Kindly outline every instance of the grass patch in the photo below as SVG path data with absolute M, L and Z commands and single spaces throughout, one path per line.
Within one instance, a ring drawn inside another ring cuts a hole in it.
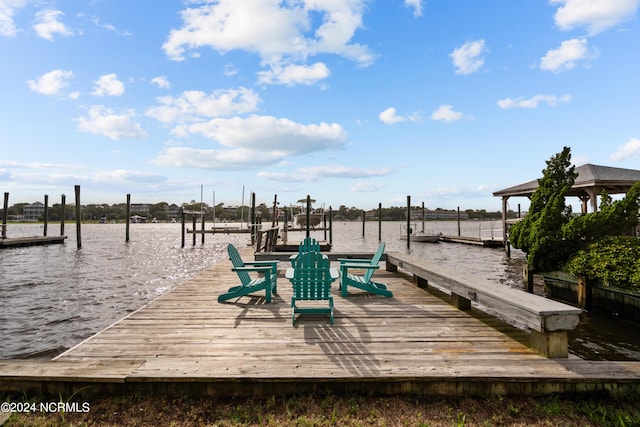
M 275 396 L 263 398 L 228 398 L 147 396 L 133 395 L 89 399 L 90 408 L 89 412 L 45 413 L 13 413 L 4 426 L 123 426 L 303 426 L 420 426 L 429 427 L 448 426 L 616 426 L 625 427 L 640 426 L 640 411 L 637 396 L 613 397 L 581 397 L 561 398 L 557 396 L 535 397 L 501 397 L 467 398 L 394 396 L 355 396 L 306 394 L 293 396 Z M 25 396 L 4 397 L 2 401 L 26 402 Z M 75 397 L 64 401 L 83 401 Z

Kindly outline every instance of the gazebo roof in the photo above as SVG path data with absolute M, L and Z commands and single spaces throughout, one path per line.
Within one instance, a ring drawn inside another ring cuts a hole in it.
M 596 194 L 604 189 L 610 194 L 615 194 L 626 193 L 632 185 L 640 180 L 640 170 L 635 170 L 588 164 L 574 168 L 578 175 L 568 195 L 580 197 L 589 194 Z M 524 196 L 530 197 L 538 187 L 538 179 L 504 189 L 493 193 L 494 196 L 499 197 Z

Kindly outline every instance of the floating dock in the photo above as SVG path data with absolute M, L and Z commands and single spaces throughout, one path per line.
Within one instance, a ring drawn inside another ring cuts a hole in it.
M 187 232 L 189 234 L 193 234 L 194 232 L 197 234 L 202 234 L 203 232 L 206 234 L 248 234 L 252 231 L 249 229 L 243 229 L 231 227 L 215 227 L 213 228 L 203 230 L 195 229 L 197 230 L 188 229 Z
M 67 236 L 33 236 L 31 237 L 10 238 L 0 239 L 0 249 L 3 248 L 21 247 L 42 245 L 55 244 L 62 244 L 67 238 Z
M 503 247 L 504 245 L 502 239 L 498 239 L 488 238 L 484 239 L 475 237 L 442 235 L 441 234 L 440 239 L 441 242 L 455 243 L 459 243 L 479 246 L 488 247 Z
M 240 283 L 228 260 L 218 263 L 131 314 L 50 361 L 30 360 L 0 360 L 0 390 L 56 396 L 87 393 L 114 394 L 129 392 L 162 393 L 178 395 L 255 396 L 308 392 L 443 395 L 538 395 L 552 393 L 595 393 L 640 391 L 640 362 L 591 362 L 571 357 L 567 359 L 548 359 L 536 353 L 525 344 L 529 335 L 473 308 L 470 312 L 460 311 L 437 296 L 417 287 L 407 274 L 376 270 L 374 280 L 388 284 L 394 298 L 375 296 L 350 289 L 350 296 L 343 298 L 334 284 L 335 324 L 331 325 L 327 316 L 309 315 L 297 319 L 295 328 L 291 323 L 291 285 L 280 275 L 278 279 L 278 293 L 270 304 L 265 303 L 264 293 L 218 304 L 217 296 Z M 252 248 L 242 248 L 242 259 L 252 259 Z

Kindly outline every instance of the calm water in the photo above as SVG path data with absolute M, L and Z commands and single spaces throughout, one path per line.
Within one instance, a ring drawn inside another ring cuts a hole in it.
M 76 250 L 75 224 L 67 224 L 66 231 L 69 238 L 65 244 L 0 250 L 0 337 L 0 358 L 50 357 L 78 343 L 139 308 L 218 261 L 226 259 L 226 243 L 244 246 L 250 238 L 245 234 L 226 234 L 207 235 L 205 245 L 201 245 L 199 236 L 195 247 L 189 234 L 184 249 L 180 248 L 181 231 L 180 224 L 131 224 L 130 241 L 125 243 L 125 224 L 86 224 L 82 226 L 82 250 Z M 509 260 L 502 249 L 491 249 L 459 244 L 411 242 L 411 254 L 508 286 L 522 287 L 522 265 L 525 255 L 515 250 Z M 571 340 L 571 351 L 581 357 L 596 360 L 640 360 L 640 340 L 635 326 L 623 325 L 615 319 L 602 319 L 591 316 L 585 318 Z M 378 223 L 366 223 L 365 236 L 362 236 L 362 223 L 334 223 L 333 246 L 335 251 L 375 251 L 378 245 Z M 382 237 L 388 251 L 406 251 L 406 240 L 399 239 L 404 223 L 384 222 L 382 228 Z M 467 236 L 500 236 L 500 223 L 461 222 L 461 234 Z M 42 225 L 21 225 L 9 224 L 8 237 L 42 235 Z M 457 222 L 427 222 L 426 230 L 457 235 Z M 300 233 L 289 233 L 289 240 L 300 240 L 304 235 Z M 50 236 L 60 231 L 57 224 L 48 228 Z M 318 231 L 311 235 L 324 240 L 324 232 Z M 414 227 L 421 230 L 421 223 Z

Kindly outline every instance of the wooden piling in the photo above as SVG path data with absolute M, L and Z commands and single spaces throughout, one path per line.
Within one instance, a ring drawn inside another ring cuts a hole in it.
M 411 223 L 411 197 L 409 194 L 407 197 L 407 248 L 409 251 L 410 247 Z
M 3 210 L 2 229 L 2 239 L 6 239 L 7 237 L 7 227 L 8 215 L 8 211 L 9 193 L 5 191 L 4 196 L 4 206 Z
M 196 230 L 196 216 L 194 215 L 192 215 L 192 221 L 193 239 L 193 246 L 197 245 L 196 244 L 196 239 L 197 233 L 195 232 Z
M 256 197 L 255 192 L 251 192 L 251 212 L 250 219 L 251 223 L 250 227 L 251 245 L 254 246 L 256 238 L 257 231 L 256 220 Z M 286 223 L 286 208 L 285 210 L 285 225 Z
M 311 200 L 310 195 L 307 195 L 306 202 L 306 237 L 309 238 L 310 236 L 310 220 Z
M 62 193 L 61 198 L 61 209 L 60 230 L 60 236 L 64 236 L 65 228 L 66 207 L 66 195 Z
M 205 218 L 204 213 L 201 213 L 201 232 L 202 230 L 201 237 L 201 244 L 204 245 L 205 243 Z M 194 227 L 194 231 L 195 233 L 195 229 Z
M 181 215 L 181 248 L 184 248 L 185 246 L 185 233 L 186 235 L 185 228 L 185 214 L 183 210 L 182 208 L 180 213 Z
M 75 199 L 76 221 L 76 232 L 77 248 L 78 250 L 82 248 L 81 237 L 81 216 L 80 193 L 80 185 L 75 185 Z
M 49 217 L 48 210 L 48 195 L 44 194 L 44 221 L 43 232 L 43 236 L 47 237 L 48 225 L 48 215 Z
M 329 243 L 332 244 L 332 208 L 330 205 L 329 210 Z
M 277 194 L 274 194 L 273 208 L 272 219 L 272 227 L 275 227 L 277 222 L 277 204 L 278 206 L 277 198 Z
M 378 236 L 379 236 L 378 240 L 381 241 L 382 229 L 382 203 L 379 203 L 378 208 Z
M 131 195 L 127 193 L 126 198 L 126 214 L 125 241 L 129 243 L 130 237 L 130 217 L 131 199 Z
M 327 220 L 326 213 L 323 208 L 323 221 L 324 237 L 324 241 L 327 241 Z

